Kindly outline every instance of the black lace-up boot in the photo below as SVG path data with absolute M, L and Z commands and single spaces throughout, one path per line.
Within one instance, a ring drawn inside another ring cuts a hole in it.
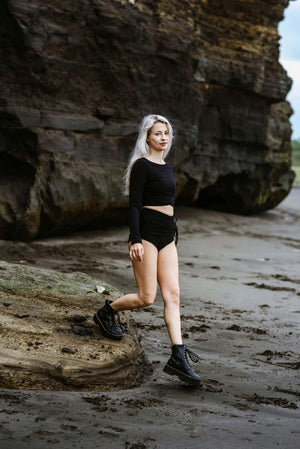
M 113 309 L 110 305 L 111 301 L 106 300 L 105 305 L 95 314 L 93 318 L 95 323 L 99 326 L 104 336 L 111 339 L 116 340 L 121 340 L 123 334 L 122 330 L 118 324 L 116 323 L 115 316 L 117 316 L 120 325 L 120 320 L 118 312 Z
M 201 380 L 199 376 L 194 372 L 190 365 L 188 359 L 188 355 L 193 362 L 199 362 L 200 360 L 198 356 L 187 348 L 186 345 L 172 345 L 172 354 L 165 367 L 164 370 L 167 374 L 179 376 L 178 377 L 182 380 L 192 385 L 196 386 L 200 384 Z

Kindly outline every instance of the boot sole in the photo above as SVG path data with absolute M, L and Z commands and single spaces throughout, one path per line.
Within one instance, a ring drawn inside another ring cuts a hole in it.
M 165 372 L 170 375 L 174 375 L 178 376 L 181 380 L 189 384 L 194 386 L 198 386 L 201 382 L 201 379 L 198 380 L 187 375 L 183 373 L 175 368 L 171 367 L 168 365 L 166 365 L 163 370 Z
M 95 314 L 93 318 L 94 322 L 98 325 L 103 335 L 108 338 L 114 340 L 120 340 L 122 339 L 122 335 L 118 336 L 115 336 L 107 332 L 103 325 L 101 321 L 96 314 Z

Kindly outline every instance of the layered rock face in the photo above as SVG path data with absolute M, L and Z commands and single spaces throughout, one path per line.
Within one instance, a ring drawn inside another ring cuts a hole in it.
M 22 265 L 14 265 L 0 261 L 1 276 L 0 280 L 1 322 L 0 331 L 1 337 L 0 360 L 0 388 L 72 390 L 112 390 L 136 387 L 141 383 L 145 374 L 149 374 L 151 370 L 150 364 L 146 361 L 134 327 L 129 322 L 128 333 L 123 336 L 121 341 L 113 341 L 103 337 L 92 319 L 93 312 L 104 304 L 105 299 L 115 300 L 121 294 L 115 288 L 81 273 L 64 273 Z M 125 311 L 120 318 L 128 322 L 130 315 Z M 100 288 L 104 290 L 101 294 L 96 291 Z
M 123 172 L 137 134 L 137 127 L 142 117 L 150 112 L 166 115 L 174 125 L 176 136 L 174 147 L 169 159 L 174 165 L 177 187 L 177 204 L 198 204 L 239 213 L 253 213 L 273 207 L 285 197 L 291 188 L 293 174 L 290 169 L 290 106 L 285 100 L 292 82 L 278 62 L 279 49 L 277 28 L 289 0 L 266 0 L 258 2 L 238 0 L 167 1 L 141 0 L 84 0 L 80 1 L 2 0 L 0 8 L 0 71 L 1 81 L 0 104 L 0 238 L 28 240 L 37 236 L 95 226 L 100 226 L 125 219 L 128 199 L 121 194 Z

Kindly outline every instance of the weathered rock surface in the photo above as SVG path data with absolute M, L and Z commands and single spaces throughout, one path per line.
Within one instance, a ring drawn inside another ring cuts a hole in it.
M 199 204 L 240 213 L 253 213 L 273 207 L 285 197 L 291 188 L 293 177 L 290 167 L 290 106 L 285 100 L 291 81 L 279 63 L 278 25 L 289 0 L 240 1 L 222 0 L 203 1 L 106 0 L 80 1 L 2 0 L 0 7 L 0 74 L 1 80 L 0 103 L 0 238 L 30 240 L 36 236 L 107 224 L 110 220 L 125 219 L 127 199 L 121 195 L 121 178 L 136 135 L 136 127 L 143 115 L 154 112 L 164 114 L 174 123 L 176 140 L 170 159 L 174 165 L 178 189 L 177 202 L 183 204 Z
M 94 324 L 92 318 L 94 311 L 99 308 L 106 298 L 118 296 L 118 291 L 105 283 L 100 283 L 105 289 L 106 295 L 96 293 L 96 287 L 99 281 L 81 273 L 68 274 L 21 265 L 16 265 L 0 262 L 0 332 L 1 336 L 0 353 L 0 386 L 8 388 L 69 390 L 112 390 L 132 387 L 141 383 L 147 364 L 133 327 L 128 325 L 129 331 L 118 343 L 104 338 Z M 128 320 L 129 314 L 122 314 L 121 321 Z

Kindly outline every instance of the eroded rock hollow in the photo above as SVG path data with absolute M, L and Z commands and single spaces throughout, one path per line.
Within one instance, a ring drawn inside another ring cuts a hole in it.
M 177 184 L 177 204 L 197 204 L 239 213 L 252 213 L 274 207 L 286 196 L 292 185 L 293 173 L 290 169 L 290 106 L 285 100 L 292 82 L 278 61 L 279 51 L 278 25 L 289 0 L 238 1 L 212 0 L 169 1 L 165 0 L 84 0 L 80 1 L 2 0 L 0 8 L 0 71 L 1 81 L 0 104 L 0 238 L 29 240 L 41 235 L 98 226 L 126 218 L 127 198 L 121 195 L 121 178 L 138 131 L 137 126 L 144 114 L 159 113 L 167 116 L 174 124 L 176 139 L 170 159 L 174 166 Z

